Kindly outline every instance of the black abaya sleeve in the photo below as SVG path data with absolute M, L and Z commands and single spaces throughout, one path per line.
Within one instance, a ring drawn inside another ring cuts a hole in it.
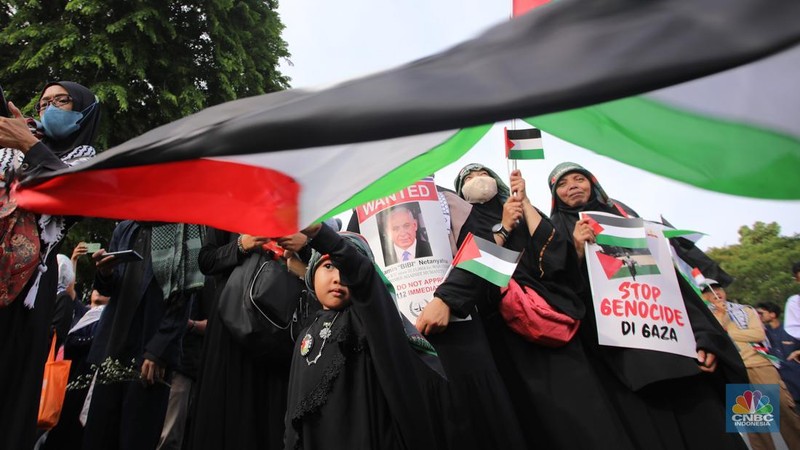
M 426 377 L 437 376 L 416 355 L 409 344 L 402 326 L 400 316 L 386 287 L 378 275 L 372 262 L 330 228 L 324 225 L 310 245 L 322 254 L 329 254 L 333 263 L 339 270 L 342 283 L 350 288 L 352 307 L 364 326 L 371 357 L 381 387 L 394 419 L 398 425 L 407 448 L 417 449 L 430 448 L 437 440 L 426 406 L 427 400 L 420 386 Z M 418 382 L 408 382 L 411 370 Z
M 172 300 L 172 304 L 168 305 L 164 314 L 160 319 L 157 331 L 150 338 L 145 346 L 144 357 L 157 362 L 163 366 L 168 366 L 174 369 L 179 363 L 181 338 L 187 327 L 189 315 L 189 294 L 184 292 Z
M 238 251 L 237 243 L 233 233 L 212 228 L 208 228 L 205 241 L 200 251 L 198 258 L 198 262 L 201 272 L 206 275 L 227 275 L 238 265 L 244 261 L 245 255 Z
M 40 141 L 36 144 L 26 153 L 21 166 L 25 178 L 31 178 L 41 174 L 67 168 L 68 164 L 64 163 L 47 145 Z
M 114 268 L 111 274 L 107 275 L 103 275 L 98 269 L 95 276 L 94 287 L 102 296 L 110 297 L 114 295 L 116 285 L 115 280 L 121 276 L 120 266 L 124 266 L 124 262 Z M 124 231 L 128 229 L 127 224 L 123 223 L 115 227 L 108 247 L 108 252 L 113 252 L 124 249 L 121 248 L 121 242 Z
M 458 268 L 453 268 L 448 276 L 443 283 L 439 285 L 434 293 L 434 296 L 440 298 L 447 304 L 450 309 L 451 313 L 458 317 L 463 318 L 467 317 L 474 309 L 481 299 L 486 298 L 486 290 L 491 288 L 488 282 L 469 272 Z

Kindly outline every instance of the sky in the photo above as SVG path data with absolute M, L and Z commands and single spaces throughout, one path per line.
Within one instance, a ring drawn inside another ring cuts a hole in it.
M 285 27 L 283 35 L 292 56 L 281 64 L 281 71 L 292 79 L 292 88 L 320 87 L 382 71 L 443 51 L 461 42 L 475 37 L 488 28 L 510 19 L 512 1 L 442 0 L 345 0 L 338 2 L 315 0 L 283 0 L 277 10 Z M 645 219 L 659 220 L 662 215 L 677 228 L 698 231 L 707 234 L 698 243 L 699 248 L 720 247 L 738 243 L 740 226 L 751 226 L 758 221 L 779 223 L 782 235 L 800 234 L 800 201 L 774 201 L 745 198 L 698 189 L 618 162 L 543 133 L 545 160 L 519 162 L 518 166 L 526 180 L 528 196 L 538 208 L 549 214 L 551 198 L 547 183 L 547 175 L 560 162 L 573 161 L 593 172 L 608 194 L 634 209 Z M 496 123 L 486 137 L 456 162 L 436 172 L 436 183 L 450 189 L 460 168 L 471 162 L 482 163 L 502 175 L 509 170 L 504 155 L 503 127 L 527 127 L 521 121 Z

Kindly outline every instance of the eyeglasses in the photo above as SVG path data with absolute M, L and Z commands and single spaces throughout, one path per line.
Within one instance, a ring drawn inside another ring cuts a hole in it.
M 59 108 L 70 104 L 74 101 L 71 96 L 67 94 L 60 94 L 55 96 L 52 98 L 42 98 L 35 106 L 36 111 L 39 112 L 47 107 L 51 104 Z

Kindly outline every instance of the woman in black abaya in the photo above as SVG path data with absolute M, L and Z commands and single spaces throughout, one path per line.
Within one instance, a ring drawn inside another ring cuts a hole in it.
M 608 392 L 637 447 L 651 449 L 742 449 L 747 448 L 738 433 L 725 433 L 725 383 L 748 383 L 741 359 L 729 338 L 694 291 L 682 277 L 677 277 L 698 347 L 698 359 L 656 351 L 597 345 L 597 332 L 587 271 L 581 270 L 582 276 L 577 287 L 586 307 L 587 315 L 582 328 L 582 336 Z M 591 173 L 576 163 L 565 162 L 556 166 L 548 178 L 553 200 L 552 221 L 560 235 L 571 237 L 581 266 L 585 268 L 584 242 L 594 242 L 594 232 L 586 221 L 579 218 L 580 211 L 599 211 L 626 217 L 639 217 L 632 209 L 609 197 Z
M 566 449 L 590 448 L 625 449 L 632 448 L 624 430 L 610 406 L 577 336 L 560 348 L 551 348 L 528 341 L 509 327 L 499 312 L 500 290 L 466 271 L 455 269 L 436 292 L 436 296 L 452 302 L 473 302 L 482 316 L 498 369 L 508 389 L 529 448 Z M 535 290 L 555 309 L 575 319 L 581 319 L 585 312 L 584 305 L 570 287 L 578 277 L 577 266 L 571 244 L 556 233 L 550 221 L 534 208 L 526 195 L 524 180 L 518 170 L 511 173 L 511 191 L 493 171 L 476 163 L 463 168 L 456 180 L 456 191 L 474 206 L 459 238 L 459 246 L 468 232 L 516 251 L 524 251 L 513 278 L 522 286 Z
M 259 251 L 261 246 L 267 242 L 266 238 L 239 234 L 208 228 L 205 242 L 200 252 L 199 263 L 204 274 L 215 277 L 216 291 L 209 314 L 199 375 L 192 434 L 192 449 L 197 450 L 207 449 L 266 450 L 283 448 L 284 420 L 289 372 L 291 346 L 279 354 L 256 355 L 234 338 L 219 315 L 218 303 L 229 276 L 235 267 L 242 264 L 250 252 Z M 295 238 L 304 240 L 304 236 L 298 233 Z
M 0 308 L 0 407 L 0 449 L 25 449 L 33 447 L 36 436 L 37 417 L 44 365 L 50 343 L 48 336 L 57 290 L 57 273 L 56 256 L 62 239 L 75 220 L 45 215 L 35 215 L 41 248 L 37 264 L 30 277 L 8 306 Z M 16 177 L 27 178 L 84 162 L 96 154 L 92 144 L 97 131 L 100 115 L 97 99 L 90 89 L 68 80 L 46 84 L 35 107 L 44 128 L 31 130 L 32 119 L 24 119 L 18 109 L 8 102 L 13 118 L 0 117 L 0 173 L 8 183 L 13 169 Z M 0 273 L 4 290 L 10 286 L 10 274 Z

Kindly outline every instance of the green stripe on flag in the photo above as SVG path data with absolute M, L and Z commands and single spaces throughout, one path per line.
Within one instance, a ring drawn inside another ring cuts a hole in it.
M 506 287 L 511 279 L 511 275 L 501 273 L 482 263 L 475 259 L 461 262 L 457 267 L 470 272 L 500 287 Z
M 528 150 L 516 150 L 512 149 L 509 153 L 509 159 L 516 160 L 531 160 L 544 159 L 544 149 Z
M 451 138 L 423 154 L 411 160 L 388 173 L 318 219 L 318 222 L 354 208 L 365 203 L 394 193 L 421 179 L 434 173 L 438 170 L 459 159 L 487 134 L 494 124 L 488 124 L 463 129 L 459 131 Z
M 604 234 L 602 233 L 596 236 L 596 244 L 629 248 L 648 248 L 647 240 L 645 237 L 639 238 L 629 238 Z
M 797 168 L 800 164 L 800 139 L 791 135 L 743 123 L 716 119 L 670 107 L 660 102 L 640 96 L 605 103 L 598 105 L 530 118 L 525 121 L 559 138 L 630 165 L 702 188 L 740 196 L 774 199 L 800 199 L 800 185 L 797 181 Z
M 696 235 L 706 235 L 705 233 L 689 230 L 665 229 L 664 228 L 663 234 L 667 239 L 671 238 L 687 236 Z

